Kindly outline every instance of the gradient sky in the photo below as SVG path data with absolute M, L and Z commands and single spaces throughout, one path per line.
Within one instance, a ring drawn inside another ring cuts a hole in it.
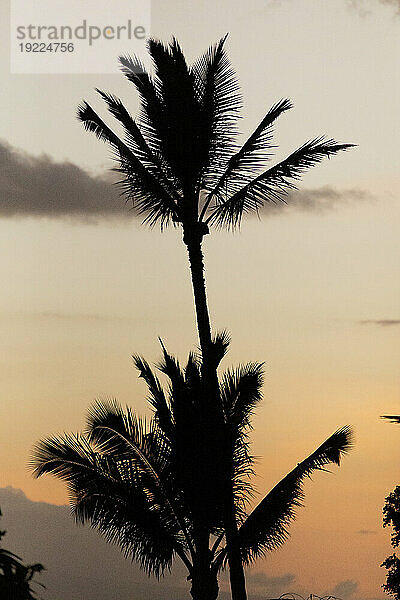
M 238 234 L 215 233 L 205 240 L 208 291 L 213 326 L 231 330 L 233 343 L 224 367 L 253 359 L 266 362 L 265 400 L 254 421 L 254 449 L 259 458 L 257 488 L 267 490 L 338 427 L 350 422 L 356 429 L 356 447 L 332 474 L 318 473 L 307 487 L 306 503 L 292 529 L 292 538 L 283 549 L 257 564 L 251 572 L 251 589 L 261 591 L 267 579 L 294 575 L 286 590 L 320 594 L 331 592 L 351 600 L 384 598 L 382 561 L 391 551 L 388 531 L 382 530 L 381 513 L 384 498 L 399 480 L 399 429 L 378 419 L 381 414 L 399 413 L 400 303 L 399 257 L 399 198 L 400 2 L 386 0 L 268 0 L 182 2 L 152 2 L 152 34 L 165 40 L 176 34 L 190 61 L 228 30 L 228 51 L 238 74 L 244 97 L 242 132 L 249 133 L 277 99 L 290 96 L 295 106 L 276 126 L 279 158 L 306 140 L 323 133 L 359 147 L 320 165 L 302 179 L 301 191 L 287 209 L 263 211 L 261 221 L 249 217 Z M 131 366 L 130 355 L 138 351 L 154 362 L 159 357 L 158 334 L 182 358 L 197 344 L 188 266 L 179 231 L 148 231 L 132 218 L 108 181 L 106 171 L 111 165 L 106 147 L 84 131 L 75 118 L 75 108 L 84 97 L 99 106 L 92 88 L 96 86 L 120 95 L 135 114 L 138 100 L 123 75 L 9 75 L 7 46 L 1 54 L 0 127 L 0 369 L 0 487 L 12 486 L 23 491 L 30 500 L 58 504 L 67 502 L 64 487 L 51 477 L 34 482 L 27 470 L 28 455 L 35 441 L 51 433 L 80 430 L 87 407 L 95 397 L 113 396 L 145 413 L 144 389 Z M 2 0 L 0 10 L 2 40 L 8 40 L 8 8 Z

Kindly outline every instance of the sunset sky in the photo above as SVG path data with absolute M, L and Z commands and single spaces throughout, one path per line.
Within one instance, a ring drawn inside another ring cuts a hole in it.
M 241 129 L 245 138 L 278 99 L 290 97 L 295 107 L 281 118 L 276 128 L 277 158 L 281 158 L 308 139 L 324 134 L 358 146 L 321 164 L 307 174 L 288 206 L 261 211 L 261 220 L 250 216 L 236 234 L 215 231 L 205 239 L 207 287 L 213 328 L 228 328 L 233 339 L 224 367 L 252 360 L 265 362 L 264 401 L 254 420 L 254 452 L 258 457 L 257 489 L 263 494 L 336 429 L 348 423 L 355 427 L 356 447 L 331 474 L 319 473 L 306 486 L 306 504 L 291 529 L 292 537 L 282 549 L 259 562 L 250 571 L 249 588 L 256 598 L 283 592 L 334 594 L 346 600 L 377 600 L 386 597 L 380 588 L 386 573 L 378 566 L 391 552 L 389 531 L 382 529 L 382 506 L 386 495 L 399 483 L 400 427 L 379 420 L 381 414 L 399 414 L 400 304 L 399 245 L 400 2 L 387 0 L 229 0 L 152 1 L 152 35 L 167 40 L 176 35 L 190 62 L 228 31 L 227 50 L 238 75 L 244 99 Z M 4 47 L 0 57 L 1 78 L 0 101 L 0 368 L 0 487 L 21 489 L 30 501 L 59 505 L 68 502 L 64 486 L 51 477 L 33 480 L 27 466 L 33 444 L 46 435 L 82 428 L 86 410 L 94 398 L 114 396 L 141 414 L 146 413 L 145 389 L 135 373 L 130 356 L 136 351 L 152 362 L 160 357 L 157 335 L 182 359 L 197 345 L 192 296 L 187 259 L 179 230 L 151 231 L 140 225 L 110 182 L 109 168 L 113 166 L 108 148 L 83 130 L 74 115 L 83 97 L 103 110 L 93 90 L 96 86 L 119 95 L 134 115 L 138 105 L 133 87 L 120 75 L 10 75 L 8 50 L 9 20 L 7 2 L 0 0 L 0 25 Z M 107 600 L 88 586 L 80 591 L 82 600 Z M 76 600 L 67 590 L 56 598 L 47 595 L 48 600 Z M 4 505 L 3 525 L 13 536 Z M 27 551 L 29 556 L 29 527 L 26 523 Z M 45 562 L 42 554 L 28 558 Z M 24 548 L 9 548 L 23 554 Z

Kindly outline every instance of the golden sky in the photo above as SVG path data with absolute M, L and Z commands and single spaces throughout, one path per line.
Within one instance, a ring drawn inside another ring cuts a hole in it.
M 400 17 L 396 15 L 396 2 L 328 0 L 297 0 L 194 2 L 156 0 L 152 5 L 152 34 L 165 40 L 176 34 L 190 60 L 229 30 L 228 51 L 238 74 L 245 100 L 242 133 L 247 134 L 275 101 L 289 96 L 296 106 L 277 126 L 278 158 L 311 137 L 324 133 L 341 141 L 358 143 L 358 148 L 323 163 L 304 177 L 298 207 L 262 213 L 261 221 L 250 217 L 237 235 L 215 232 L 205 240 L 208 291 L 213 327 L 230 329 L 233 344 L 224 366 L 250 360 L 266 361 L 265 401 L 255 417 L 254 444 L 259 459 L 257 488 L 265 491 L 340 426 L 349 423 L 356 428 L 356 447 L 332 474 L 318 473 L 307 487 L 306 504 L 292 530 L 292 539 L 283 549 L 258 564 L 255 570 L 278 576 L 293 572 L 298 578 L 289 591 L 324 593 L 347 581 L 356 582 L 351 600 L 383 598 L 381 561 L 390 553 L 389 532 L 382 530 L 381 513 L 384 498 L 399 480 L 400 428 L 378 420 L 381 413 L 399 413 L 400 304 L 399 255 L 399 75 Z M 34 194 L 15 217 L 0 207 L 0 369 L 0 487 L 12 486 L 21 489 L 31 500 L 62 504 L 67 500 L 63 486 L 49 477 L 34 482 L 26 468 L 32 444 L 49 433 L 80 430 L 87 407 L 95 397 L 115 396 L 141 413 L 145 411 L 144 389 L 131 366 L 130 355 L 138 351 L 151 361 L 159 359 L 158 335 L 182 359 L 197 343 L 188 266 L 179 231 L 148 231 L 128 215 L 103 214 L 88 223 L 72 214 L 35 217 Z M 74 112 L 82 97 L 92 101 L 94 86 L 119 94 L 135 114 L 138 102 L 122 75 L 10 76 L 7 52 L 0 57 L 2 72 L 0 150 L 17 149 L 25 174 L 37 172 L 51 161 L 57 161 L 60 172 L 72 163 L 95 178 L 111 166 L 107 149 L 76 122 Z M 1 4 L 2 39 L 7 37 L 7 9 Z M 2 185 L 2 205 L 10 201 Z

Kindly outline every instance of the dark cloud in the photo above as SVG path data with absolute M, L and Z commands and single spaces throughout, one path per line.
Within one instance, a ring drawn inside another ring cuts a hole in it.
M 378 531 L 366 529 L 361 529 L 356 532 L 356 533 L 360 535 L 367 536 L 372 535 L 376 535 Z
M 68 217 L 88 221 L 94 221 L 104 217 L 128 217 L 129 208 L 119 194 L 117 187 L 104 177 L 90 175 L 78 166 L 68 162 L 56 162 L 46 155 L 37 157 L 16 150 L 4 142 L 0 142 L 0 217 L 12 217 L 25 216 L 59 218 Z
M 118 218 L 125 220 L 134 217 L 134 212 L 121 196 L 117 186 L 112 184 L 110 175 L 93 176 L 75 164 L 68 162 L 57 162 L 45 155 L 37 157 L 15 149 L 4 142 L 0 142 L 0 217 L 28 217 L 65 218 L 95 223 L 103 219 Z M 273 214 L 291 211 L 301 211 L 317 213 L 323 212 L 369 199 L 370 195 L 365 191 L 354 189 L 340 191 L 327 186 L 316 189 L 296 191 L 289 196 L 286 204 L 281 203 L 277 205 L 268 204 L 261 210 L 265 214 Z
M 178 560 L 172 572 L 158 582 L 155 578 L 148 578 L 139 568 L 137 564 L 125 559 L 118 547 L 107 544 L 97 532 L 88 527 L 76 526 L 72 517 L 68 506 L 61 506 L 29 500 L 22 491 L 10 487 L 0 488 L 0 505 L 3 515 L 0 526 L 7 531 L 3 546 L 21 556 L 25 563 L 42 562 L 46 569 L 37 579 L 47 586 L 39 595 L 45 600 L 126 600 L 132 598 L 143 600 L 187 600 L 190 596 L 189 590 L 190 584 L 186 581 L 187 573 Z M 284 575 L 280 577 L 270 577 L 249 572 L 249 600 L 265 600 L 264 590 L 270 597 L 278 597 L 296 578 L 292 575 Z M 219 600 L 230 600 L 228 576 L 226 572 L 221 575 Z
M 384 327 L 387 327 L 400 325 L 400 319 L 371 319 L 367 320 L 362 320 L 358 322 L 363 325 L 370 324 L 376 325 Z
M 253 572 L 251 571 L 247 573 L 246 581 L 247 580 L 249 591 L 255 592 L 259 594 L 263 594 L 263 597 L 277 598 L 282 594 L 291 592 L 293 584 L 296 580 L 296 576 L 291 573 L 275 576 L 271 576 L 263 572 Z
M 139 598 L 143 600 L 185 600 L 189 595 L 189 587 L 184 570 L 179 567 L 170 575 L 160 582 L 153 578 L 149 578 L 139 570 L 138 566 L 125 559 L 122 553 L 116 546 L 108 545 L 97 532 L 87 527 L 79 527 L 75 525 L 68 506 L 62 506 L 30 501 L 21 491 L 9 488 L 0 488 L 0 505 L 3 515 L 0 526 L 8 532 L 3 541 L 5 547 L 23 558 L 26 563 L 39 562 L 43 563 L 46 569 L 37 579 L 46 585 L 46 591 L 39 590 L 43 600 L 111 600 L 125 600 L 129 598 Z
M 338 582 L 330 593 L 334 596 L 345 600 L 350 597 L 355 593 L 358 588 L 358 583 L 352 580 L 343 580 L 345 581 Z

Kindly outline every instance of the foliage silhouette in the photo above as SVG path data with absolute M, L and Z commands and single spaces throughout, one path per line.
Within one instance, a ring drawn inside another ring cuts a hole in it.
M 383 512 L 383 527 L 392 526 L 393 530 L 391 537 L 391 544 L 393 548 L 397 548 L 400 543 L 400 486 L 396 486 L 396 488 L 386 497 Z M 381 586 L 385 591 L 393 596 L 396 600 L 400 600 L 400 561 L 395 552 L 383 562 L 381 566 L 387 569 L 386 583 Z M 400 423 L 400 416 L 386 415 L 381 417 L 393 423 Z
M 138 417 L 128 408 L 124 409 L 115 401 L 98 401 L 88 410 L 86 431 L 82 434 L 51 437 L 40 442 L 35 448 L 32 465 L 36 477 L 51 473 L 67 483 L 74 514 L 77 521 L 88 522 L 102 533 L 109 542 L 117 543 L 129 557 L 138 562 L 145 571 L 160 576 L 171 567 L 174 557 L 180 557 L 187 569 L 193 600 L 214 600 L 218 595 L 218 573 L 224 567 L 229 550 L 224 521 L 223 498 L 207 513 L 206 530 L 213 543 L 205 559 L 197 547 L 197 530 L 200 522 L 204 527 L 203 491 L 213 484 L 201 467 L 215 459 L 204 445 L 205 429 L 213 425 L 208 420 L 204 400 L 205 386 L 199 358 L 191 353 L 184 368 L 164 347 L 162 360 L 156 368 L 167 377 L 168 386 L 164 389 L 156 373 L 142 357 L 134 355 L 134 362 L 148 389 L 148 400 L 154 413 L 149 423 Z M 347 427 L 338 430 L 276 485 L 249 514 L 248 509 L 255 492 L 251 479 L 254 461 L 250 452 L 248 434 L 251 427 L 251 417 L 260 401 L 263 373 L 261 364 L 250 363 L 228 371 L 220 379 L 220 392 L 224 419 L 220 446 L 226 453 L 224 460 L 233 492 L 242 561 L 247 565 L 263 554 L 280 546 L 289 535 L 288 527 L 303 499 L 303 483 L 314 471 L 323 470 L 330 464 L 338 464 L 351 445 L 351 430 Z
M 0 547 L 0 596 L 2 600 L 36 600 L 37 596 L 32 587 L 31 583 L 45 587 L 37 581 L 32 581 L 36 573 L 40 573 L 45 568 L 39 563 L 31 565 L 24 565 L 19 557 L 13 553 L 5 549 Z M 0 530 L 0 541 L 6 532 Z M 0 510 L 0 518 L 2 514 Z
M 238 121 L 242 104 L 237 79 L 224 49 L 225 36 L 200 57 L 193 65 L 189 66 L 176 39 L 167 45 L 156 39 L 148 40 L 148 48 L 153 64 L 153 74 L 147 72 L 140 60 L 127 56 L 120 56 L 121 70 L 138 91 L 141 105 L 138 121 L 133 118 L 120 99 L 109 93 L 97 89 L 109 111 L 123 131 L 123 136 L 118 136 L 86 101 L 78 108 L 78 116 L 86 129 L 111 146 L 117 165 L 116 169 L 121 175 L 120 186 L 123 193 L 146 223 L 152 226 L 159 224 L 162 229 L 170 224 L 181 227 L 189 258 L 202 360 L 202 366 L 208 401 L 208 419 L 215 421 L 214 434 L 206 432 L 203 444 L 210 447 L 215 461 L 209 466 L 208 477 L 213 480 L 208 497 L 203 493 L 203 515 L 223 496 L 224 500 L 224 521 L 229 543 L 230 576 L 233 600 L 246 600 L 246 592 L 232 489 L 223 464 L 219 459 L 218 444 L 221 437 L 218 431 L 224 424 L 216 370 L 213 361 L 214 348 L 205 286 L 202 241 L 211 226 L 237 229 L 245 213 L 256 212 L 267 203 L 282 202 L 305 170 L 341 151 L 349 149 L 353 144 L 338 143 L 331 138 L 319 137 L 307 141 L 282 161 L 271 166 L 273 127 L 277 118 L 293 106 L 288 99 L 279 100 L 268 112 L 241 148 L 237 144 Z M 197 532 L 197 548 L 203 547 L 204 561 L 207 557 L 209 542 L 206 521 Z

